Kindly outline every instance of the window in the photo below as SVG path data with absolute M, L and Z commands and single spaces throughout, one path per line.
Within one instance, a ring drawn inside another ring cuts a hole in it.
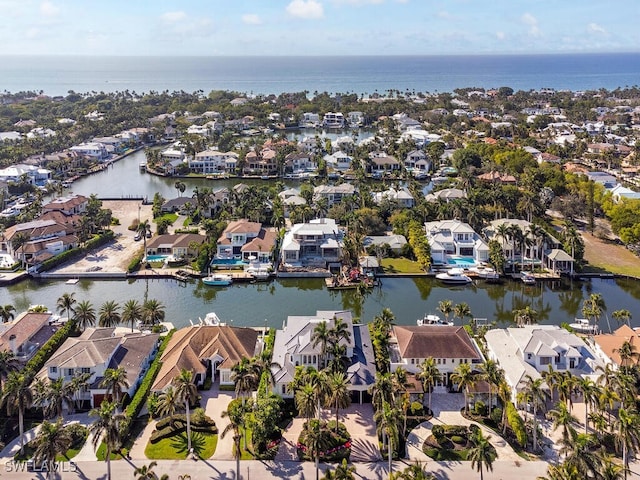
M 412 357 L 411 362 L 412 365 L 415 364 L 415 359 L 413 358 Z
M 69 376 L 73 376 L 74 374 L 74 370 L 73 368 L 69 368 L 68 370 L 67 368 L 67 375 Z
M 439 357 L 437 360 L 437 364 L 441 364 L 441 360 Z
M 82 367 L 81 369 L 81 373 L 86 374 L 92 373 L 91 372 L 91 371 L 89 367 Z
M 549 365 L 551 362 L 551 357 L 540 357 L 540 365 Z
M 49 368 L 49 372 L 53 374 L 56 374 L 57 372 L 57 366 L 52 366 L 50 367 Z
M 558 364 L 560 363 L 560 355 L 557 355 L 555 358 L 555 363 Z
M 446 364 L 447 363 L 447 359 L 446 358 L 442 360 L 442 364 Z

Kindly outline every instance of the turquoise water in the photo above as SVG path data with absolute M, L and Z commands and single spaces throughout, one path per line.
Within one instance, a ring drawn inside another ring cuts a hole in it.
M 243 260 L 235 259 L 213 259 L 211 263 L 211 265 L 240 265 L 245 265 L 245 263 Z
M 168 255 L 147 255 L 147 261 L 150 262 L 164 262 L 168 257 Z
M 456 258 L 449 257 L 446 262 L 450 265 L 454 265 L 460 267 L 466 268 L 475 266 L 476 264 L 475 260 L 471 257 L 454 257 Z

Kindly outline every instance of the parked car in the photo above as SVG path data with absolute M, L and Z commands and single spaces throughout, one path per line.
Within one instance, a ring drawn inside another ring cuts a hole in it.
M 142 237 L 141 233 L 139 232 L 137 232 L 134 237 L 134 241 L 140 241 Z

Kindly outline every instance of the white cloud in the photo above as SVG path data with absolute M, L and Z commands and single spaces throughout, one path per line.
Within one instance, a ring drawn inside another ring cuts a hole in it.
M 183 11 L 176 11 L 172 12 L 167 12 L 161 15 L 161 20 L 167 23 L 176 23 L 181 21 L 187 18 L 187 14 Z
M 590 33 L 596 33 L 605 35 L 608 33 L 605 28 L 593 22 L 588 24 L 587 29 Z
M 372 4 L 380 4 L 384 2 L 384 0 L 333 0 L 333 3 L 338 4 L 344 4 L 358 6 Z M 396 0 L 400 3 L 402 3 L 406 2 L 406 0 Z
M 243 23 L 250 25 L 258 25 L 262 24 L 262 21 L 258 15 L 254 14 L 244 14 L 243 16 L 242 14 L 242 19 Z
M 316 19 L 323 18 L 324 14 L 323 5 L 315 0 L 292 0 L 286 8 L 287 13 L 295 17 L 306 19 Z
M 501 31 L 497 31 L 496 34 L 495 33 L 497 39 L 503 41 L 506 37 L 505 33 Z
M 44 0 L 40 5 L 40 13 L 44 16 L 49 17 L 56 16 L 59 12 L 59 8 L 53 4 L 50 0 Z
M 537 18 L 531 14 L 527 12 L 521 16 L 521 20 L 524 24 L 529 26 L 529 35 L 536 37 L 540 36 L 541 34 Z

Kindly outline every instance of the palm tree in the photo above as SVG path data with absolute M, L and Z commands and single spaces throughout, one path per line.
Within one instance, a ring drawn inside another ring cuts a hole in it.
M 594 381 L 587 377 L 579 378 L 578 387 L 583 395 L 583 399 L 585 407 L 585 428 L 584 433 L 587 435 L 588 431 L 589 409 L 590 405 L 594 405 L 597 401 L 599 397 L 599 387 Z
M 296 390 L 294 398 L 296 407 L 300 415 L 304 416 L 307 420 L 308 423 L 316 413 L 317 409 L 317 404 L 316 393 L 313 387 L 309 382 Z
M 465 414 L 468 414 L 468 396 L 470 388 L 475 384 L 476 378 L 476 374 L 472 371 L 471 364 L 463 363 L 457 366 L 451 376 L 451 381 L 458 386 L 458 389 L 464 391 L 465 405 Z
M 134 331 L 134 327 L 137 322 L 141 321 L 143 317 L 143 313 L 142 308 L 138 301 L 134 299 L 131 299 L 124 303 L 121 319 L 123 323 L 132 325 L 131 326 L 132 333 Z
M 439 311 L 444 314 L 447 321 L 448 321 L 449 317 L 449 316 L 453 310 L 453 302 L 449 299 L 445 300 L 439 301 L 438 308 Z
M 442 379 L 442 375 L 436 364 L 434 357 L 427 357 L 420 365 L 420 370 L 416 376 L 422 383 L 423 391 L 428 393 L 428 407 L 430 412 L 432 412 L 431 407 L 432 389 L 434 385 Z
M 328 346 L 331 340 L 331 335 L 329 326 L 327 321 L 321 321 L 314 327 L 312 335 L 312 347 L 320 346 L 320 351 L 322 359 L 322 362 L 319 362 L 320 369 L 326 367 Z
M 625 371 L 631 366 L 637 363 L 638 359 L 640 355 L 637 351 L 636 345 L 631 341 L 627 339 L 628 340 L 623 341 L 619 348 L 613 350 L 613 352 L 618 354 L 620 358 L 620 366 L 623 371 Z
M 548 412 L 553 422 L 553 427 L 554 431 L 558 428 L 562 428 L 562 432 L 561 432 L 563 444 L 567 445 L 570 443 L 570 439 L 576 436 L 576 431 L 573 425 L 578 423 L 577 418 L 571 414 L 571 413 L 565 402 L 558 402 L 555 409 Z
M 600 293 L 591 293 L 588 299 L 584 300 L 582 310 L 583 315 L 589 319 L 593 319 L 594 327 L 596 327 L 601 316 L 606 307 L 604 299 Z
M 113 300 L 109 300 L 104 302 L 100 308 L 99 315 L 99 327 L 111 327 L 115 326 L 121 322 L 121 318 L 119 310 L 119 304 Z
M 173 385 L 169 385 L 160 395 L 159 398 L 157 411 L 159 415 L 164 416 L 169 416 L 172 422 L 176 411 L 182 408 L 181 402 L 176 393 L 176 391 Z
M 57 456 L 65 453 L 70 447 L 73 440 L 69 431 L 63 424 L 62 418 L 58 418 L 56 422 L 52 423 L 45 420 L 42 424 L 38 433 L 32 443 L 35 447 L 33 458 L 38 465 L 47 464 L 47 478 L 55 478 L 56 465 L 55 464 Z
M 7 378 L 10 372 L 17 371 L 21 365 L 14 353 L 10 350 L 4 350 L 0 352 L 0 392 L 4 391 L 3 390 L 3 386 L 4 382 Z
M 493 400 L 492 396 L 494 389 L 499 387 L 500 383 L 504 381 L 504 370 L 502 370 L 496 361 L 488 358 L 481 366 L 483 379 L 489 384 L 489 413 L 490 415 L 493 408 Z
M 116 410 L 117 412 L 123 392 L 130 387 L 127 377 L 127 372 L 122 366 L 115 369 L 109 368 L 105 370 L 103 378 L 99 385 L 106 389 L 106 394 L 111 396 L 116 405 Z
M 355 478 L 354 474 L 356 470 L 355 466 L 349 465 L 346 459 L 343 458 L 342 462 L 336 466 L 335 471 L 327 470 L 322 480 L 354 480 Z
M 197 388 L 193 381 L 193 372 L 185 369 L 181 369 L 180 373 L 174 378 L 173 382 L 176 387 L 176 394 L 184 403 L 186 412 L 187 430 L 188 450 L 191 454 L 191 439 L 190 416 L 190 405 L 198 398 Z
M 146 261 L 147 253 L 146 244 L 147 236 L 151 231 L 151 226 L 148 220 L 145 220 L 140 222 L 136 228 L 136 233 L 142 236 L 143 242 L 143 256 Z
M 565 455 L 565 464 L 575 469 L 579 474 L 581 479 L 592 478 L 599 478 L 603 460 L 603 455 L 596 450 L 601 444 L 600 440 L 593 435 L 585 434 L 574 434 L 568 444 L 564 444 L 560 450 L 561 454 Z
M 304 433 L 304 444 L 307 448 L 315 462 L 316 476 L 316 480 L 319 480 L 319 460 L 320 454 L 327 446 L 327 436 L 324 430 L 325 426 L 324 424 L 317 420 L 310 420 L 305 424 Z
M 89 417 L 97 417 L 88 429 L 93 438 L 92 442 L 95 450 L 103 440 L 106 446 L 105 457 L 107 464 L 107 480 L 111 480 L 111 469 L 110 465 L 112 453 L 118 449 L 121 441 L 119 425 L 125 418 L 123 414 L 117 413 L 116 408 L 116 403 L 103 400 L 99 408 L 92 409 L 89 413 Z
M 72 398 L 72 403 L 74 407 L 74 410 L 78 410 L 81 405 L 81 394 L 88 390 L 89 384 L 89 380 L 93 374 L 88 372 L 86 373 L 75 374 L 71 381 L 67 385 L 68 391 Z
M 231 369 L 231 374 L 230 379 L 234 382 L 236 397 L 243 397 L 243 405 L 247 396 L 258 387 L 260 379 L 256 366 L 248 358 L 242 358 L 242 360 L 234 365 Z
M 545 392 L 543 388 L 543 379 L 539 377 L 535 379 L 528 374 L 524 376 L 525 384 L 522 390 L 522 394 L 524 395 L 526 402 L 532 406 L 533 410 L 533 446 L 534 452 L 538 449 L 537 436 L 537 412 L 539 407 L 543 406 L 546 398 Z
M 240 441 L 241 437 L 240 432 L 240 425 L 242 422 L 242 417 L 231 414 L 226 410 L 221 413 L 221 418 L 229 418 L 229 423 L 225 427 L 221 433 L 221 438 L 224 438 L 229 432 L 233 432 L 233 440 L 234 444 L 233 455 L 236 460 L 236 479 L 241 480 L 240 471 L 241 446 Z M 237 408 L 236 411 L 240 411 Z
M 156 299 L 148 299 L 150 300 L 145 300 L 142 306 L 142 311 L 143 321 L 146 325 L 150 325 L 152 326 L 161 323 L 165 318 L 165 314 L 164 305 Z
M 538 320 L 538 312 L 528 305 L 521 309 L 514 310 L 514 320 L 517 326 L 521 327 L 525 325 L 529 325 L 536 324 Z
M 24 455 L 24 411 L 32 407 L 33 403 L 33 392 L 29 384 L 29 380 L 24 373 L 14 372 L 9 373 L 3 392 L 2 401 L 2 405 L 6 407 L 8 415 L 14 415 L 18 412 L 20 443 L 20 453 Z
M 625 480 L 627 477 L 627 471 L 629 467 L 629 453 L 636 453 L 640 446 L 640 416 L 637 412 L 628 410 L 624 408 L 620 408 L 615 422 L 613 428 L 616 445 L 622 449 L 622 455 L 623 465 L 625 469 L 624 476 Z
M 7 304 L 8 305 L 0 306 L 0 319 L 1 317 L 3 323 L 5 323 L 16 318 L 13 312 L 17 311 L 13 305 Z
M 490 443 L 487 437 L 483 436 L 482 430 L 478 429 L 476 434 L 472 437 L 473 446 L 469 449 L 467 459 L 471 461 L 471 467 L 476 469 L 480 474 L 480 479 L 483 480 L 483 470 L 485 469 L 489 471 L 493 471 L 493 463 L 498 456 L 495 448 Z
M 630 311 L 626 309 L 621 309 L 613 312 L 612 313 L 612 317 L 617 320 L 618 324 L 620 325 L 625 324 L 629 325 L 632 315 Z
M 372 403 L 376 411 L 382 408 L 382 407 L 385 402 L 392 403 L 394 399 L 394 387 L 392 377 L 390 373 L 381 373 L 377 372 L 375 378 L 374 384 L 369 388 L 369 392 L 372 396 Z
M 148 465 L 142 465 L 134 469 L 134 476 L 136 476 L 136 480 L 168 480 L 169 478 L 167 474 L 163 474 L 159 479 L 155 472 L 153 472 L 153 468 L 157 466 L 157 461 L 153 461 Z
M 325 399 L 325 405 L 328 407 L 334 407 L 336 416 L 336 435 L 338 431 L 339 415 L 339 409 L 346 408 L 350 405 L 351 401 L 350 393 L 348 389 L 349 383 L 346 378 L 344 373 L 340 372 L 335 372 L 328 375 L 327 378 L 328 395 Z
M 57 308 L 59 313 L 62 314 L 66 313 L 68 322 L 71 318 L 71 315 L 75 313 L 74 305 L 76 304 L 76 300 L 74 297 L 75 293 L 73 292 L 71 293 L 65 293 L 60 297 L 58 298 L 57 303 Z
M 94 308 L 88 300 L 84 300 L 79 302 L 75 308 L 74 315 L 74 320 L 79 329 L 83 331 L 90 326 L 95 325 L 96 317 Z
M 469 306 L 466 302 L 462 302 L 455 305 L 453 312 L 454 317 L 458 317 L 464 325 L 464 318 L 472 318 L 472 314 Z
M 393 452 L 394 448 L 398 446 L 399 436 L 399 421 L 401 413 L 399 409 L 391 406 L 388 402 L 384 402 L 381 409 L 377 410 L 374 415 L 374 419 L 377 424 L 377 434 L 383 438 L 383 447 L 386 443 L 387 448 L 389 475 L 390 478 L 392 474 L 392 468 Z
M 39 393 L 44 397 L 39 399 L 40 403 L 43 403 L 45 406 L 44 410 L 46 415 L 51 417 L 56 416 L 61 417 L 65 403 L 70 410 L 72 408 L 74 403 L 73 394 L 70 389 L 70 383 L 65 383 L 64 378 L 60 376 L 60 378 L 46 382 L 44 391 Z

